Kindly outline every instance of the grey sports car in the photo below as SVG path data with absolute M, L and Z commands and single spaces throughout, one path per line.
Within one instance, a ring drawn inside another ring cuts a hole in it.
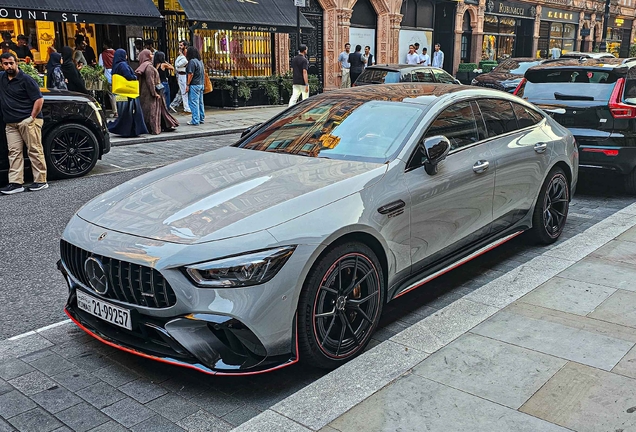
M 563 230 L 578 174 L 578 151 L 571 133 L 533 106 L 504 92 L 451 85 L 410 83 L 333 91 L 308 99 L 263 124 L 248 130 L 236 144 L 152 171 L 95 198 L 78 211 L 62 234 L 60 268 L 70 286 L 66 313 L 80 327 L 103 342 L 135 354 L 216 374 L 250 374 L 276 369 L 300 361 L 330 369 L 362 353 L 376 327 L 384 304 L 526 231 L 539 243 L 555 242 Z

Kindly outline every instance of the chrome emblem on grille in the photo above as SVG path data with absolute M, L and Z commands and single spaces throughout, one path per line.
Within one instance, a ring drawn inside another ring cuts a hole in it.
M 99 236 L 97 240 L 100 241 L 104 239 L 106 237 L 107 233 L 105 232 L 103 233 Z
M 102 262 L 98 259 L 92 256 L 87 258 L 84 264 L 84 269 L 90 286 L 97 294 L 103 295 L 107 293 L 109 288 L 108 276 L 105 268 Z

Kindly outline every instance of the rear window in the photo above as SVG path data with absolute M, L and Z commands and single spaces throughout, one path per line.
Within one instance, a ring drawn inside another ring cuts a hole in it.
M 542 69 L 526 72 L 526 85 L 518 92 L 518 96 L 531 101 L 535 100 L 555 100 L 608 101 L 618 77 L 612 70 L 567 68 L 569 69 Z
M 378 69 L 367 69 L 359 76 L 356 82 L 358 83 L 375 84 L 381 84 L 385 83 L 387 84 L 396 83 L 400 82 L 400 72 Z
M 495 68 L 494 72 L 508 73 L 518 75 L 523 75 L 529 68 L 537 65 L 541 63 L 541 60 L 533 61 L 524 61 L 508 60 L 503 63 Z

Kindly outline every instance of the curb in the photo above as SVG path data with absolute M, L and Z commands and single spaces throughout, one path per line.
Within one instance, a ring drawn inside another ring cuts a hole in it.
M 628 206 L 571 238 L 551 246 L 547 246 L 542 254 L 461 298 L 435 313 L 408 327 L 392 337 L 281 401 L 247 422 L 235 428 L 232 432 L 259 432 L 284 430 L 303 432 L 318 431 L 406 373 L 429 356 L 569 267 L 636 225 L 636 203 Z
M 221 129 L 208 131 L 180 133 L 176 132 L 172 133 L 168 132 L 157 135 L 146 136 L 139 138 L 128 138 L 115 141 L 111 141 L 111 147 L 114 147 L 130 145 L 177 140 L 215 136 L 231 134 L 243 132 L 246 128 L 242 126 L 241 128 Z

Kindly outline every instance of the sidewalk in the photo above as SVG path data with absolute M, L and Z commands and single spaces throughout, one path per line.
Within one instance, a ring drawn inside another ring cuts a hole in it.
M 406 431 L 481 431 L 488 432 L 529 431 L 636 431 L 636 235 L 636 204 L 632 204 L 578 235 L 552 246 L 525 264 L 486 284 L 399 333 L 240 426 L 235 431 Z
M 277 106 L 253 107 L 241 109 L 223 109 L 207 108 L 205 123 L 197 126 L 190 126 L 186 124 L 191 119 L 191 115 L 180 112 L 172 115 L 178 120 L 180 125 L 175 132 L 164 132 L 158 135 L 143 135 L 139 137 L 129 138 L 120 137 L 113 134 L 111 136 L 111 145 L 116 146 L 172 140 L 194 138 L 242 132 L 246 128 L 265 121 L 276 115 L 286 109 L 287 105 L 281 105 Z M 113 121 L 110 117 L 109 121 Z

